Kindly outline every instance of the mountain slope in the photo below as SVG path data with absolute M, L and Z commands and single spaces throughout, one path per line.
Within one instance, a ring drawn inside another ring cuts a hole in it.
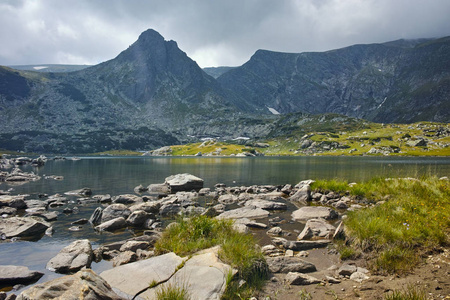
M 273 108 L 279 112 L 286 113 L 301 111 L 311 113 L 336 113 L 381 122 L 411 122 L 421 120 L 448 122 L 450 118 L 449 113 L 450 83 L 450 37 L 436 40 L 396 41 L 383 44 L 359 45 L 321 53 L 284 53 L 258 50 L 247 63 L 240 67 L 229 71 L 217 78 L 224 88 L 232 89 L 240 97 L 247 100 L 253 108 L 252 113 L 268 113 L 267 107 Z

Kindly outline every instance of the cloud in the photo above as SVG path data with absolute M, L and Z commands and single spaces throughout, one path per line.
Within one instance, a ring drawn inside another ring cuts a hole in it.
M 113 58 L 135 41 L 141 32 L 149 28 L 155 29 L 167 39 L 177 41 L 179 47 L 202 66 L 241 65 L 258 49 L 288 52 L 323 51 L 361 43 L 383 42 L 403 38 L 437 37 L 450 35 L 450 1 L 446 0 L 300 0 L 275 1 L 271 0 L 219 0 L 215 1 L 201 0 L 180 1 L 168 0 L 83 0 L 71 1 L 49 0 L 5 0 L 0 3 L 0 35 L 2 43 L 0 50 L 0 65 L 54 63 L 95 64 Z

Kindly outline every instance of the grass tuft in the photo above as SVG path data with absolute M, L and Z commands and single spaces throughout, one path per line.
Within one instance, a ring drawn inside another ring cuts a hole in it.
M 425 291 L 422 288 L 410 285 L 406 289 L 398 291 L 394 291 L 394 292 L 384 297 L 385 300 L 426 300 L 427 298 Z
M 191 298 L 189 295 L 187 288 L 184 285 L 180 286 L 172 284 L 165 284 L 167 285 L 163 285 L 157 289 L 156 294 L 156 299 L 159 300 L 190 300 Z

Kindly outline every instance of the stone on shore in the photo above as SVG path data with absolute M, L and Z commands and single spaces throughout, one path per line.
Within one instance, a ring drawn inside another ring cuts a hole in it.
M 102 223 L 120 217 L 124 217 L 122 218 L 127 219 L 131 212 L 124 204 L 116 203 L 112 204 L 107 207 L 102 211 L 101 222 Z
M 285 281 L 290 285 L 305 285 L 316 284 L 321 282 L 321 280 L 309 275 L 300 273 L 298 272 L 290 272 L 285 276 Z
M 94 228 L 98 231 L 113 231 L 124 227 L 127 225 L 126 220 L 122 217 L 117 217 L 117 218 L 104 222 Z
M 130 194 L 124 194 L 122 195 L 112 197 L 112 201 L 113 203 L 132 204 L 143 202 L 143 198 L 136 195 Z
M 270 257 L 266 258 L 270 271 L 274 273 L 282 273 L 297 272 L 302 273 L 315 272 L 316 268 L 313 264 L 305 261 L 297 257 L 277 256 L 279 257 Z
M 253 206 L 266 210 L 285 210 L 287 209 L 287 205 L 285 203 L 277 202 L 266 200 L 261 200 L 256 199 L 245 202 L 244 206 Z
M 246 218 L 253 219 L 264 218 L 269 216 L 269 212 L 260 208 L 258 208 L 254 206 L 246 206 L 244 207 L 235 209 L 223 212 L 216 218 L 235 219 Z
M 32 237 L 34 238 L 44 234 L 47 229 L 50 225 L 44 221 L 40 221 L 36 220 L 31 217 L 13 217 L 9 218 L 4 218 L 0 219 L 0 232 L 4 234 L 6 238 L 21 237 Z
M 76 274 L 64 276 L 41 284 L 38 284 L 22 292 L 17 298 L 18 300 L 41 299 L 62 299 L 67 300 L 90 299 L 122 300 L 126 298 L 121 297 L 114 292 L 109 284 L 102 278 L 91 270 L 86 269 L 78 272 Z
M 29 268 L 24 266 L 4 265 L 0 265 L 0 285 L 7 285 L 24 284 L 34 282 L 40 279 L 43 275 L 43 273 L 29 270 Z
M 293 212 L 292 213 L 292 218 L 296 221 L 306 221 L 310 219 L 318 218 L 322 218 L 328 220 L 332 219 L 336 219 L 338 216 L 337 212 L 332 209 L 328 207 L 316 206 L 305 206 Z
M 311 189 L 310 185 L 304 185 L 293 195 L 288 199 L 291 201 L 297 202 L 305 204 L 310 201 L 311 201 Z
M 189 191 L 194 190 L 198 191 L 203 188 L 204 181 L 202 179 L 190 174 L 184 173 L 186 174 L 179 174 L 170 176 L 165 179 L 165 182 L 170 188 L 171 193 L 175 193 L 179 191 Z
M 52 271 L 59 273 L 64 273 L 75 272 L 79 270 L 84 267 L 90 267 L 92 260 L 93 254 L 91 245 L 88 239 L 83 240 L 78 240 L 73 242 L 69 245 L 65 247 L 54 257 L 48 262 L 46 268 Z
M 326 220 L 319 218 L 317 219 L 311 219 L 307 221 L 305 226 L 302 232 L 298 235 L 298 240 L 304 240 L 316 238 L 328 238 L 332 237 L 336 229 L 333 225 L 329 224 Z

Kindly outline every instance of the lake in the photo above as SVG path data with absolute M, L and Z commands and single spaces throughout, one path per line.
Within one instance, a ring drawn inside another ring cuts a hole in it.
M 350 182 L 359 182 L 378 176 L 391 177 L 450 176 L 450 158 L 442 157 L 419 158 L 413 157 L 297 157 L 179 157 L 80 157 L 82 160 L 50 160 L 44 167 L 36 168 L 29 166 L 22 167 L 27 171 L 32 171 L 42 176 L 41 180 L 13 186 L 1 182 L 0 189 L 5 190 L 13 188 L 12 194 L 31 194 L 30 199 L 37 199 L 37 195 L 43 193 L 51 195 L 85 187 L 91 188 L 94 194 L 109 194 L 113 196 L 133 192 L 134 187 L 141 185 L 146 186 L 153 183 L 162 183 L 166 177 L 180 173 L 190 173 L 204 179 L 205 187 L 213 188 L 216 183 L 223 183 L 229 186 L 271 185 L 294 184 L 307 179 L 344 179 Z M 54 225 L 55 233 L 52 237 L 45 236 L 37 242 L 19 241 L 12 243 L 0 243 L 0 265 L 24 265 L 32 269 L 46 273 L 39 282 L 62 276 L 45 270 L 45 264 L 65 246 L 78 239 L 89 238 L 94 248 L 104 243 L 125 239 L 137 234 L 131 228 L 114 233 L 96 233 L 90 225 L 84 225 L 81 231 L 73 232 L 69 231 L 70 223 L 81 218 L 88 218 L 99 203 L 78 204 L 75 197 L 69 197 L 69 207 L 77 206 L 80 211 L 76 214 L 60 214 Z M 111 267 L 111 262 L 103 261 L 91 266 L 94 271 L 99 272 Z M 45 175 L 53 175 L 64 176 L 64 180 L 60 181 L 44 178 Z M 61 213 L 63 207 L 55 209 Z

